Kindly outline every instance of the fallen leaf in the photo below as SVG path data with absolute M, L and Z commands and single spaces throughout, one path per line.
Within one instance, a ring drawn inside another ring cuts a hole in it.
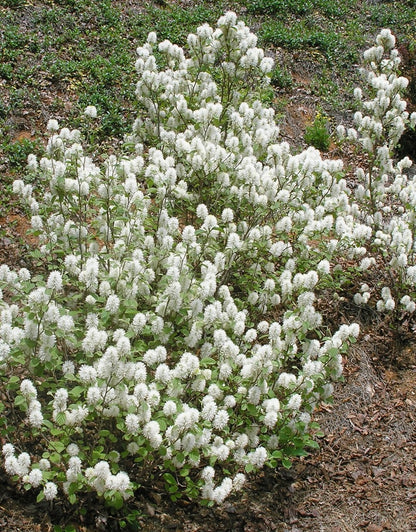
M 379 525 L 373 524 L 369 524 L 367 527 L 367 532 L 382 532 L 384 528 L 384 527 Z

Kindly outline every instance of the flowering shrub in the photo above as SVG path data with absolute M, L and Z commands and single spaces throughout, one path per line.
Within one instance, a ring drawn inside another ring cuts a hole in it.
M 342 376 L 342 355 L 359 334 L 358 324 L 343 325 L 332 334 L 315 307 L 323 288 L 332 289 L 339 283 L 340 259 L 346 254 L 361 267 L 372 249 L 381 249 L 387 237 L 393 241 L 391 260 L 399 260 L 403 245 L 409 254 L 413 247 L 394 239 L 393 225 L 407 235 L 414 223 L 411 183 L 402 173 L 408 161 L 393 165 L 390 155 L 398 136 L 399 119 L 406 121 L 399 94 L 405 83 L 394 81 L 395 54 L 387 83 L 395 89 L 384 111 L 364 103 L 369 113 L 348 136 L 361 142 L 370 159 L 371 175 L 358 171 L 363 183 L 354 196 L 342 175 L 342 161 L 324 160 L 314 147 L 293 155 L 288 144 L 279 140 L 273 110 L 261 104 L 273 63 L 256 44 L 256 38 L 233 13 L 225 14 L 214 29 L 205 24 L 188 37 L 188 53 L 167 41 L 158 44 L 154 33 L 137 52 L 139 115 L 119 154 L 100 159 L 95 146 L 82 146 L 81 132 L 60 127 L 55 119 L 48 122 L 50 135 L 45 158 L 28 157 L 31 186 L 18 179 L 13 189 L 27 205 L 39 249 L 32 253 L 37 265 L 33 272 L 0 266 L 0 377 L 15 401 L 4 425 L 3 465 L 10 476 L 39 491 L 38 499 L 52 500 L 62 491 L 73 504 L 82 493 L 93 491 L 117 509 L 141 486 L 163 479 L 167 491 L 174 500 L 183 494 L 207 503 L 222 503 L 229 494 L 242 488 L 247 474 L 266 465 L 289 464 L 293 456 L 304 455 L 318 429 L 310 417 L 319 403 L 332 397 L 332 382 Z M 383 218 L 379 205 L 395 194 L 393 204 L 406 195 L 406 208 Z M 365 140 L 376 134 L 368 122 L 378 119 L 384 128 L 376 139 L 389 139 L 388 151 L 381 153 L 378 143 Z M 391 68 L 376 51 L 369 68 Z M 412 265 L 402 275 L 415 289 Z M 391 50 L 383 32 L 377 49 Z M 388 187 L 385 171 L 396 172 L 396 180 Z M 87 107 L 85 117 L 94 121 L 96 108 Z
M 358 183 L 350 202 L 350 215 L 363 222 L 369 238 L 362 250 L 363 258 L 360 265 L 360 270 L 367 270 L 381 265 L 389 273 L 393 284 L 373 291 L 379 298 L 376 303 L 377 310 L 383 312 L 393 310 L 399 306 L 400 312 L 413 313 L 416 307 L 415 229 L 416 199 L 416 177 L 407 171 L 414 163 L 407 157 L 396 162 L 393 157 L 394 151 L 406 126 L 415 127 L 416 113 L 409 114 L 406 110 L 406 101 L 401 97 L 408 84 L 408 79 L 398 75 L 400 60 L 395 44 L 395 39 L 389 30 L 382 30 L 376 40 L 376 45 L 365 52 L 362 72 L 365 83 L 364 92 L 359 87 L 353 92 L 360 109 L 354 115 L 355 128 L 345 129 L 342 125 L 337 128 L 339 136 L 355 143 L 364 156 L 366 168 L 357 167 L 356 174 Z M 354 298 L 357 304 L 367 304 L 371 294 L 369 287 L 364 283 L 361 290 Z

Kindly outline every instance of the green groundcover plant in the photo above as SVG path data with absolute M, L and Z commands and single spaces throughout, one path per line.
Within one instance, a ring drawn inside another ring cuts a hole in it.
M 185 495 L 204 504 L 222 503 L 232 492 L 242 489 L 248 474 L 267 466 L 290 465 L 292 459 L 317 446 L 313 438 L 320 432 L 311 417 L 319 403 L 330 400 L 334 382 L 342 377 L 342 354 L 359 335 L 359 326 L 353 323 L 332 331 L 316 308 L 321 298 L 335 292 L 351 274 L 363 278 L 377 266 L 391 270 L 391 286 L 368 286 L 363 282 L 354 299 L 357 305 L 375 305 L 380 312 L 414 312 L 416 269 L 414 262 L 416 181 L 406 173 L 410 160 L 393 161 L 392 152 L 409 120 L 402 94 L 407 81 L 398 75 L 399 59 L 392 34 L 384 29 L 365 56 L 363 89 L 357 89 L 356 128 L 337 127 L 340 138 L 355 143 L 366 157 L 366 167 L 357 169 L 358 186 L 352 191 L 344 178 L 342 160 L 324 159 L 315 147 L 293 154 L 288 143 L 280 141 L 273 110 L 261 102 L 274 66 L 248 28 L 230 12 L 218 20 L 216 29 L 204 24 L 188 37 L 187 51 L 150 33 L 146 43 L 137 49 L 137 118 L 118 153 L 105 156 L 77 130 L 62 129 L 54 118 L 48 122 L 49 139 L 44 158 L 28 157 L 28 180 L 15 180 L 14 191 L 28 208 L 33 234 L 39 244 L 32 254 L 33 271 L 0 265 L 0 380 L 14 406 L 2 406 L 2 466 L 14 480 L 35 491 L 39 500 L 65 496 L 74 504 L 83 493 L 94 492 L 117 510 L 142 486 L 162 481 L 173 500 Z M 96 109 L 90 105 L 84 112 L 93 132 Z

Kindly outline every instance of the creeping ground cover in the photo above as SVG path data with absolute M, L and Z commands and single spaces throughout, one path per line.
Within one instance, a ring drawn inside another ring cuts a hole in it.
M 188 498 L 205 505 L 222 504 L 232 492 L 244 490 L 249 475 L 265 467 L 290 466 L 294 459 L 317 447 L 319 428 L 312 418 L 317 407 L 332 397 L 333 383 L 342 378 L 343 357 L 360 333 L 357 323 L 328 324 L 318 309 L 329 292 L 335 300 L 352 277 L 359 288 L 353 297 L 356 307 L 369 307 L 382 314 L 399 312 L 410 317 L 416 308 L 415 222 L 416 182 L 409 172 L 411 159 L 394 160 L 393 153 L 406 126 L 415 126 L 416 114 L 409 115 L 402 97 L 408 81 L 399 75 L 400 60 L 391 31 L 383 29 L 364 57 L 362 87 L 355 90 L 355 128 L 337 127 L 338 141 L 354 145 L 363 167 L 357 167 L 353 183 L 347 182 L 342 161 L 324 158 L 315 147 L 297 152 L 280 139 L 273 109 L 266 102 L 273 62 L 257 44 L 257 37 L 230 11 L 212 28 L 207 23 L 188 36 L 186 49 L 151 34 L 137 50 L 137 117 L 119 152 L 108 155 L 99 152 L 91 132 L 98 113 L 93 105 L 85 109 L 86 132 L 66 128 L 53 119 L 48 122 L 49 139 L 44 158 L 28 157 L 27 179 L 15 180 L 13 190 L 27 210 L 37 247 L 31 253 L 32 270 L 0 265 L 0 378 L 11 402 L 1 405 L 2 465 L 14 482 L 33 492 L 38 501 L 66 498 L 71 504 L 82 504 L 86 497 L 96 497 L 113 511 L 129 517 L 129 502 L 138 490 L 160 484 L 171 499 Z M 369 283 L 375 269 L 390 272 L 377 283 Z

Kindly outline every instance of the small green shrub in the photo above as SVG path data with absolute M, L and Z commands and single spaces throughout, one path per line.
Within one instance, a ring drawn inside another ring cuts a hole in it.
M 285 22 L 276 21 L 265 24 L 261 32 L 261 36 L 264 42 L 283 47 L 289 50 L 296 50 L 304 48 L 315 48 L 322 52 L 325 57 L 330 58 L 335 50 L 341 47 L 341 42 L 339 37 L 334 31 L 323 31 L 318 27 L 309 28 L 305 22 L 295 22 L 288 27 Z
M 293 80 L 292 76 L 290 72 L 287 68 L 279 66 L 275 66 L 271 73 L 271 83 L 273 87 L 283 89 L 291 89 L 293 86 Z
M 43 151 L 41 141 L 38 139 L 33 140 L 24 137 L 13 141 L 8 137 L 2 142 L 1 147 L 11 169 L 14 173 L 21 172 L 26 168 L 28 157 L 31 154 L 41 155 Z
M 264 14 L 280 16 L 285 16 L 288 14 L 292 14 L 300 16 L 308 14 L 314 9 L 314 2 L 310 0 L 302 1 L 304 0 L 249 0 L 247 7 L 249 12 L 260 14 Z
M 330 135 L 328 129 L 328 118 L 324 116 L 320 113 L 317 113 L 314 120 L 312 124 L 306 127 L 304 138 L 305 142 L 309 145 L 313 146 L 318 149 L 322 151 L 328 151 L 330 144 Z

